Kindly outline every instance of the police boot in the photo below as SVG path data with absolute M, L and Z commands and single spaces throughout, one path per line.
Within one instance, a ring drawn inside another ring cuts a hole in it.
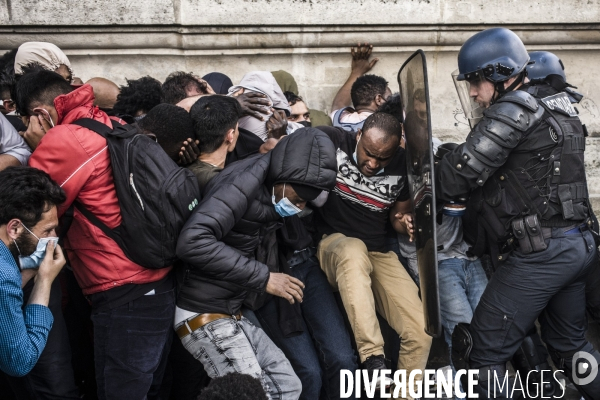
M 558 387 L 554 378 L 552 369 L 547 361 L 548 354 L 537 332 L 534 330 L 529 336 L 525 337 L 521 345 L 514 355 L 511 361 L 515 370 L 519 372 L 520 378 L 523 385 L 528 387 L 523 387 L 525 395 L 522 399 L 538 398 L 545 397 L 547 398 L 559 393 Z
M 466 323 L 458 323 L 455 328 L 452 335 L 452 351 L 451 355 L 452 363 L 456 371 L 462 370 L 466 371 L 470 369 L 469 360 L 470 355 L 473 345 L 472 337 L 469 328 L 470 324 Z M 468 376 L 466 373 L 461 375 L 460 380 L 462 390 L 466 395 L 465 399 L 470 399 L 468 396 L 468 389 L 469 387 Z M 474 391 L 480 398 L 487 399 L 487 394 L 479 384 L 475 386 Z M 459 388 L 455 388 L 456 394 Z
M 559 352 L 549 347 L 548 349 L 557 369 L 563 370 L 565 374 L 578 390 L 585 400 L 600 400 L 600 375 L 598 368 L 600 361 L 600 353 L 594 349 L 590 343 L 586 343 L 582 348 L 576 351 L 566 352 Z
M 501 364 L 490 365 L 479 368 L 479 376 L 477 392 L 479 394 L 479 398 L 504 400 L 511 399 L 510 394 L 515 383 L 508 375 L 505 363 Z

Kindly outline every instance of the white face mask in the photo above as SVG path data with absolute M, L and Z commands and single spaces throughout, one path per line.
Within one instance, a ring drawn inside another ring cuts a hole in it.
M 52 241 L 56 247 L 58 241 L 58 237 L 51 237 L 39 238 L 30 230 L 23 224 L 21 223 L 25 229 L 37 239 L 38 239 L 38 243 L 35 251 L 31 255 L 27 256 L 22 256 L 19 247 L 13 239 L 19 253 L 19 261 L 21 269 L 39 268 L 40 265 L 45 256 L 47 244 Z
M 42 110 L 42 115 L 43 113 L 45 117 L 44 119 L 48 122 L 50 123 L 51 127 L 53 127 L 55 126 L 49 112 L 48 111 L 44 109 L 40 109 L 41 112 Z

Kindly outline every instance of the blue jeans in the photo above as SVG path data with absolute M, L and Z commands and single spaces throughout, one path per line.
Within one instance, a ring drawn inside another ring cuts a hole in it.
M 304 321 L 302 334 L 288 338 L 284 337 L 279 326 L 278 311 L 275 299 L 271 300 L 260 309 L 255 312 L 264 330 L 284 353 L 290 361 L 302 383 L 303 389 L 300 399 L 311 400 L 316 400 L 320 398 L 331 399 L 340 399 L 340 369 L 348 369 L 352 371 L 357 370 L 357 362 L 351 343 L 350 336 L 345 327 L 344 321 L 336 302 L 329 284 L 315 257 L 311 257 L 303 263 L 292 268 L 293 275 L 305 284 L 304 297 L 301 305 Z
M 255 326 L 243 316 L 238 322 L 235 318 L 217 319 L 197 329 L 181 339 L 183 346 L 198 360 L 202 363 L 206 372 L 212 378 L 235 372 L 250 375 L 261 381 L 263 387 L 269 399 L 278 400 L 298 400 L 302 387 L 289 362 L 281 351 L 267 336 L 262 329 Z
M 94 344 L 96 375 L 99 400 L 143 399 L 157 398 L 166 365 L 173 334 L 172 327 L 175 309 L 175 298 L 174 289 L 153 295 L 144 295 L 122 306 L 100 312 L 92 311 L 92 319 L 94 326 Z
M 488 281 L 484 270 L 479 260 L 471 261 L 467 259 L 452 258 L 438 262 L 438 273 L 440 304 L 440 312 L 445 338 L 451 353 L 452 345 L 452 334 L 457 323 L 470 323 L 474 312 L 485 289 Z

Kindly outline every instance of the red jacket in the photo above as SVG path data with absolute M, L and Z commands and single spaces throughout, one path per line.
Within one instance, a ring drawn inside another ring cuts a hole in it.
M 104 112 L 93 106 L 94 97 L 92 87 L 86 84 L 65 95 L 61 95 L 53 101 L 58 115 L 56 126 L 48 131 L 42 139 L 29 160 L 29 165 L 47 172 L 66 192 L 67 200 L 59 210 L 60 217 L 71 204 L 76 199 L 110 228 L 118 226 L 121 222 L 120 210 L 114 185 L 107 143 L 103 137 L 92 131 L 71 123 L 82 118 L 91 118 L 110 126 L 110 119 Z M 158 281 L 166 276 L 171 268 L 157 270 L 147 269 L 129 260 L 117 244 L 75 210 L 73 221 L 65 241 L 65 248 L 69 250 L 69 260 L 83 293 L 87 295 L 103 291 L 129 283 L 141 284 Z

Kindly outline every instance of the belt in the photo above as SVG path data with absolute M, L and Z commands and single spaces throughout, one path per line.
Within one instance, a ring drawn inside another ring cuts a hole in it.
M 552 227 L 541 227 L 542 235 L 544 239 L 548 239 L 552 237 Z
M 587 222 L 582 224 L 581 224 L 570 229 L 564 232 L 565 235 L 569 235 L 578 234 L 586 231 L 590 229 L 590 227 L 588 223 Z
M 572 235 L 577 234 L 589 229 L 586 223 L 576 226 L 570 226 L 564 228 L 568 229 L 563 233 L 566 235 Z M 543 235 L 544 240 L 552 237 L 552 233 L 553 227 L 541 227 L 542 237 Z M 518 246 L 518 242 L 511 237 L 507 242 L 507 246 Z M 438 246 L 438 252 L 440 249 Z
M 564 232 L 565 235 L 571 235 L 581 233 L 581 230 L 579 226 L 576 227 L 571 229 Z
M 241 311 L 236 315 L 232 316 L 232 315 L 216 313 L 207 313 L 201 314 L 188 320 L 184 321 L 184 323 L 175 330 L 179 338 L 182 339 L 196 330 L 204 326 L 209 323 L 219 319 L 234 318 L 239 321 L 242 317 Z
M 309 247 L 302 250 L 298 251 L 297 251 L 293 254 L 287 262 L 290 267 L 294 267 L 299 265 L 303 263 L 311 257 L 316 254 L 316 249 L 313 247 Z
M 565 236 L 566 235 L 572 235 L 581 233 L 589 229 L 589 227 L 586 222 L 582 224 L 574 226 L 573 225 L 565 227 L 566 231 L 564 231 Z M 548 227 L 542 227 L 542 232 L 544 239 L 550 238 L 552 234 L 552 229 L 554 228 Z
M 568 229 L 563 233 L 566 235 L 570 235 L 577 234 L 581 232 L 581 230 L 579 226 L 574 226 L 576 227 L 569 226 L 571 227 L 565 227 Z M 548 227 L 542 227 L 542 232 L 544 240 L 552 237 L 552 229 L 554 228 Z

